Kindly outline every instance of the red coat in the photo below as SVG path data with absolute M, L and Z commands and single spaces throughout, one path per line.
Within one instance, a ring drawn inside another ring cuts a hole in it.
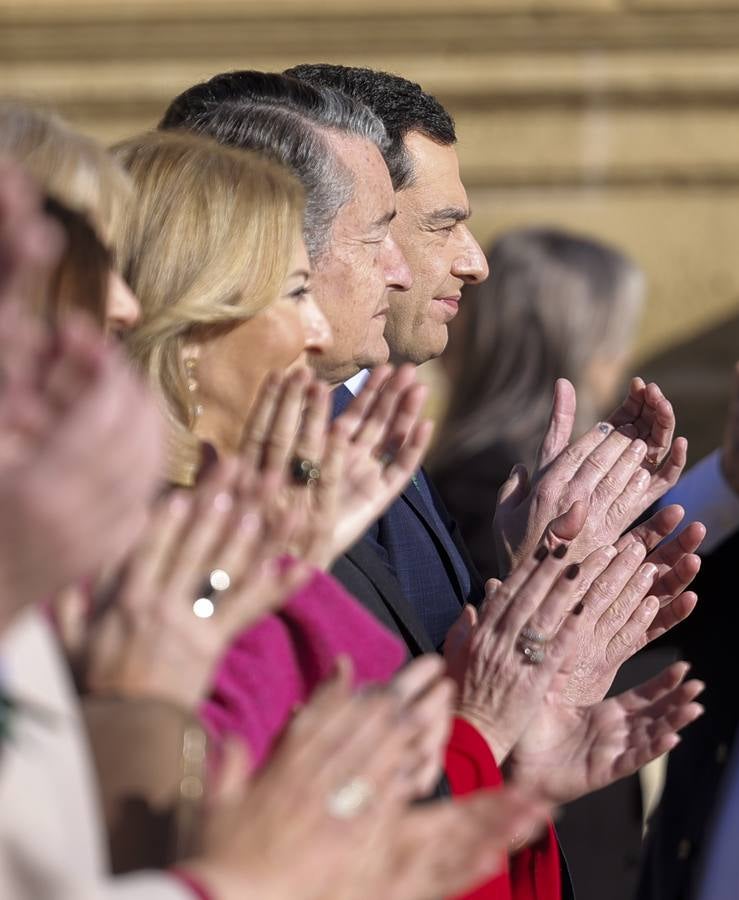
M 561 882 L 559 852 L 554 829 L 550 824 L 544 837 L 534 845 L 526 847 L 509 859 L 505 870 L 495 877 L 457 900 L 561 900 Z M 486 742 L 473 726 L 464 720 L 457 718 L 448 744 L 445 770 L 453 794 L 460 796 L 482 788 L 498 787 L 503 784 L 502 775 Z

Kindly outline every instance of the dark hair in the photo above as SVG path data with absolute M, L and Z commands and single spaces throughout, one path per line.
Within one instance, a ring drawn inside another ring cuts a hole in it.
M 457 141 L 453 119 L 436 98 L 426 92 L 416 83 L 397 75 L 365 68 L 325 64 L 301 64 L 286 70 L 285 74 L 311 84 L 335 89 L 370 108 L 385 126 L 389 142 L 384 156 L 396 191 L 412 184 L 413 175 L 411 161 L 404 144 L 407 133 L 416 131 L 443 145 L 451 145 Z
M 352 197 L 353 176 L 340 161 L 326 139 L 326 131 L 336 131 L 361 137 L 374 142 L 383 153 L 386 143 L 385 131 L 379 119 L 365 107 L 336 91 L 312 86 L 284 75 L 254 71 L 238 71 L 218 75 L 183 92 L 171 103 L 159 125 L 159 129 L 185 129 L 209 136 L 221 144 L 263 152 L 293 171 L 303 185 L 306 195 L 305 220 L 305 237 L 311 259 L 316 260 L 326 248 L 333 222 L 340 208 Z
M 46 197 L 43 210 L 62 227 L 65 239 L 64 252 L 49 281 L 45 313 L 51 323 L 55 322 L 66 309 L 74 308 L 86 311 L 101 328 L 105 327 L 108 286 L 112 263 L 111 253 L 103 244 L 85 214 L 70 209 L 52 197 Z

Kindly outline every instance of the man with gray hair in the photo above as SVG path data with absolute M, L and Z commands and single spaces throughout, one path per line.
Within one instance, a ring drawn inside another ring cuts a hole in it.
M 333 329 L 333 346 L 312 361 L 321 378 L 336 386 L 366 368 L 386 362 L 390 353 L 384 335 L 390 291 L 407 291 L 412 283 L 409 269 L 388 228 L 395 214 L 395 198 L 390 177 L 382 156 L 386 143 L 385 129 L 379 119 L 364 106 L 332 90 L 316 88 L 279 74 L 245 71 L 222 74 L 186 90 L 172 102 L 159 126 L 163 129 L 183 128 L 215 138 L 219 143 L 263 152 L 290 168 L 300 179 L 306 191 L 305 237 L 314 273 L 314 293 Z

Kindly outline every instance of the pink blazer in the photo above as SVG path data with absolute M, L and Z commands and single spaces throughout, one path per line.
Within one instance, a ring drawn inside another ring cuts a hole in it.
M 212 693 L 201 709 L 201 719 L 216 743 L 225 735 L 236 735 L 245 741 L 255 767 L 266 760 L 273 744 L 299 705 L 305 702 L 318 684 L 332 674 L 338 655 L 348 655 L 353 661 L 356 685 L 387 681 L 406 659 L 406 648 L 329 575 L 317 570 L 312 579 L 278 611 L 243 632 L 232 645 L 217 669 Z

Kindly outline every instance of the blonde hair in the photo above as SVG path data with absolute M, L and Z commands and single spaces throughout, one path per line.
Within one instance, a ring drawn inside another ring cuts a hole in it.
M 119 143 L 112 152 L 132 176 L 138 199 L 131 207 L 125 234 L 123 273 L 142 306 L 142 320 L 126 339 L 132 357 L 161 395 L 170 429 L 170 480 L 190 485 L 200 464 L 200 446 L 192 431 L 194 424 L 186 383 L 182 349 L 198 329 L 245 321 L 274 301 L 286 276 L 296 237 L 300 232 L 303 210 L 303 191 L 298 181 L 283 167 L 256 154 L 222 147 L 208 138 L 178 133 L 151 133 Z
M 117 256 L 117 237 L 132 195 L 130 180 L 113 158 L 94 140 L 75 131 L 56 115 L 11 101 L 0 100 L 0 157 L 7 156 L 21 163 L 42 191 L 69 208 L 86 216 L 103 243 Z

